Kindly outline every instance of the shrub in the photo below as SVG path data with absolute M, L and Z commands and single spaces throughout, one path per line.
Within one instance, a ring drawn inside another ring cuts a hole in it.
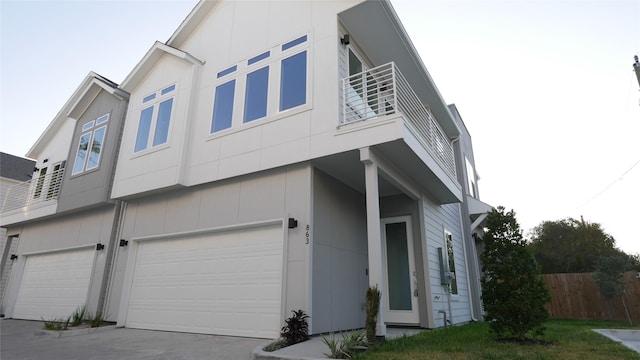
M 50 320 L 46 320 L 43 318 L 41 318 L 44 324 L 44 328 L 47 330 L 53 330 L 58 331 L 63 330 L 67 330 L 71 321 L 71 317 L 67 317 L 69 318 L 63 319 L 55 318 Z
M 281 329 L 281 336 L 285 342 L 287 346 L 299 343 L 308 340 L 309 337 L 308 332 L 308 326 L 307 319 L 310 317 L 302 310 L 293 311 L 293 316 L 285 320 L 286 325 Z
M 377 318 L 379 310 L 380 304 L 381 293 L 377 286 L 372 287 L 370 286 L 367 291 L 366 296 L 366 334 L 367 340 L 371 343 L 375 342 L 376 328 Z
M 323 335 L 322 338 L 323 343 L 329 347 L 329 353 L 323 354 L 331 358 L 338 359 L 351 359 L 356 353 L 369 349 L 369 344 L 367 341 L 365 330 L 358 330 L 348 333 L 342 333 L 342 342 L 336 339 L 332 332 L 329 339 Z
M 287 342 L 283 339 L 279 339 L 275 341 L 270 343 L 263 348 L 264 351 L 271 352 L 278 350 L 287 346 Z
M 88 315 L 88 322 L 91 328 L 100 327 L 105 320 L 105 316 L 101 313 L 103 312 L 98 311 L 95 315 Z
M 506 212 L 502 206 L 488 214 L 486 226 L 488 230 L 483 237 L 485 247 L 482 256 L 483 269 L 482 286 L 482 298 L 488 323 L 492 332 L 499 338 L 506 338 L 510 337 L 519 340 L 523 340 L 528 336 L 541 336 L 544 332 L 544 323 L 548 318 L 548 313 L 544 306 L 551 299 L 546 285 L 540 275 L 540 270 L 521 233 L 513 211 Z

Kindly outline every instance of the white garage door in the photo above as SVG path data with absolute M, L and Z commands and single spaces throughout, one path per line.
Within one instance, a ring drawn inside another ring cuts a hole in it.
M 85 305 L 96 251 L 91 248 L 87 249 L 26 256 L 26 261 L 12 318 L 37 320 L 67 317 L 78 307 Z
M 255 337 L 274 338 L 278 336 L 281 325 L 280 313 L 281 305 L 283 246 L 282 226 L 278 225 L 176 239 L 139 242 L 138 246 L 126 323 L 126 327 L 175 331 Z

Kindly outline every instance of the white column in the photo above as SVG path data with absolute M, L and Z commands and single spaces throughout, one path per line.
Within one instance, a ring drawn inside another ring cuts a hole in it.
M 378 169 L 376 164 L 369 158 L 363 160 L 365 167 L 366 200 L 367 222 L 368 254 L 369 276 L 369 286 L 377 286 L 381 293 L 385 293 L 383 278 L 383 271 L 380 212 L 379 207 Z M 386 326 L 384 323 L 384 309 L 386 308 L 383 295 L 380 300 L 380 307 L 377 319 L 376 336 L 386 336 Z

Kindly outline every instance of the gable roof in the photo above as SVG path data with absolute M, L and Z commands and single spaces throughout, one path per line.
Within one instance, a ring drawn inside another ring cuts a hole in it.
M 34 171 L 35 161 L 30 159 L 24 158 L 1 152 L 0 153 L 0 177 L 21 181 L 26 181 L 31 179 Z
M 37 158 L 40 153 L 47 144 L 60 129 L 66 119 L 70 117 L 76 119 L 80 117 L 102 89 L 109 93 L 122 99 L 128 99 L 129 94 L 119 89 L 116 83 L 94 72 L 89 72 L 78 88 L 74 92 L 27 153 L 26 156 L 30 158 Z
M 202 65 L 204 62 L 183 51 L 160 42 L 156 41 L 142 59 L 135 67 L 122 83 L 121 87 L 126 91 L 130 92 L 142 81 L 164 54 L 169 54 L 193 64 Z

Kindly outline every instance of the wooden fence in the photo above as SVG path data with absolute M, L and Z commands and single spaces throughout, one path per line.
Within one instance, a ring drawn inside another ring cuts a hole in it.
M 565 274 L 544 274 L 543 277 L 550 291 L 552 298 L 551 303 L 546 305 L 552 318 L 616 320 L 628 321 L 621 297 L 614 298 L 608 304 L 595 282 L 591 273 L 567 273 Z M 640 322 L 640 278 L 637 278 L 638 272 L 626 272 L 623 279 L 628 282 L 624 299 L 631 318 L 634 323 Z

